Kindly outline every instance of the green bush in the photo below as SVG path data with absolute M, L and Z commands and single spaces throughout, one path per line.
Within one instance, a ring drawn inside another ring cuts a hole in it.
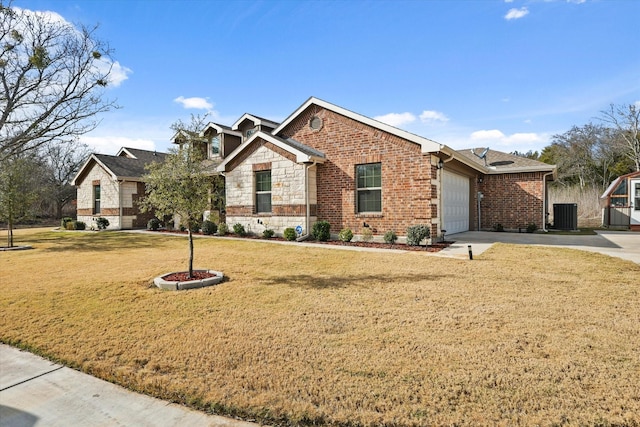
M 213 222 L 209 220 L 205 220 L 202 224 L 202 233 L 206 235 L 210 235 L 215 234 L 218 230 L 218 226 Z
M 201 227 L 201 222 L 197 220 L 193 219 L 195 220 L 190 221 L 190 231 L 193 233 L 197 233 L 200 231 Z
M 527 233 L 534 233 L 537 229 L 538 231 L 538 226 L 534 223 L 530 223 L 527 227 Z
M 338 235 L 339 239 L 340 240 L 344 242 L 350 242 L 353 237 L 353 233 L 349 228 L 345 228 L 340 231 Z
M 99 218 L 94 219 L 96 223 L 97 228 L 100 230 L 104 230 L 108 227 L 110 223 L 109 222 L 106 218 L 102 217 L 97 217 Z
M 77 230 L 85 230 L 86 228 L 86 223 L 81 221 L 73 221 L 74 229 Z
M 500 223 L 498 223 L 493 226 L 493 230 L 497 232 L 504 232 L 504 228 L 502 224 Z
M 416 226 L 411 226 L 407 228 L 407 235 L 406 239 L 408 245 L 414 246 L 418 246 L 422 241 L 430 236 L 430 227 L 427 225 L 414 225 Z
M 156 218 L 152 218 L 148 221 L 147 225 L 147 229 L 150 230 L 156 231 L 159 229 L 160 225 L 160 220 Z
M 223 222 L 224 223 L 220 223 L 218 227 L 218 235 L 222 236 L 226 235 L 229 231 L 228 225 L 227 224 Z
M 373 232 L 370 227 L 366 227 L 362 229 L 361 234 L 361 240 L 365 242 L 368 242 L 373 240 Z
M 285 228 L 283 234 L 284 238 L 289 241 L 293 241 L 296 240 L 297 234 L 294 228 L 288 227 L 290 228 Z
M 243 225 L 239 223 L 237 223 L 233 225 L 234 234 L 241 236 L 246 236 L 246 231 Z
M 69 229 L 67 226 L 68 223 L 73 221 L 73 218 L 69 217 L 63 217 L 61 220 L 61 226 L 60 224 L 61 229 Z
M 273 237 L 275 233 L 274 230 L 270 229 L 265 229 L 263 232 L 263 237 L 267 239 L 268 239 Z
M 390 230 L 385 233 L 383 237 L 385 243 L 391 244 L 395 244 L 398 238 L 395 232 Z
M 315 240 L 322 241 L 328 241 L 330 238 L 330 225 L 328 221 L 321 220 L 315 223 L 312 228 L 312 235 Z
M 75 222 L 76 221 L 72 220 L 65 223 L 65 229 L 68 230 L 75 230 Z

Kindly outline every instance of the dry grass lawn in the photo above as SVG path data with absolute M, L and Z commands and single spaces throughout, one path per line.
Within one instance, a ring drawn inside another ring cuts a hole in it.
M 270 244 L 257 241 L 196 239 L 196 266 L 222 270 L 230 279 L 215 287 L 182 292 L 162 291 L 150 286 L 153 276 L 186 267 L 187 243 L 184 237 L 105 232 L 83 233 L 18 230 L 17 242 L 33 244 L 35 250 L 0 253 L 0 341 L 33 351 L 131 389 L 217 413 L 228 414 L 272 424 L 383 425 L 640 425 L 640 266 L 614 258 L 567 249 L 498 245 L 472 261 L 441 258 L 418 253 L 384 254 Z

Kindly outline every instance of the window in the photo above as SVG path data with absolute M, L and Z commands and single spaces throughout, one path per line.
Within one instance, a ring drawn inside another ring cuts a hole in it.
M 251 135 L 255 133 L 257 129 L 253 128 L 246 131 L 246 139 L 249 139 Z
M 220 152 L 220 137 L 221 136 L 217 135 L 212 138 L 211 143 L 211 154 L 214 155 L 218 155 Z
M 627 180 L 623 179 L 613 192 L 611 194 L 611 206 L 618 206 L 616 207 L 628 206 L 628 201 Z
M 634 210 L 639 211 L 640 211 L 640 183 L 635 183 L 635 195 L 634 200 L 635 198 L 634 205 Z
M 93 213 L 96 214 L 100 214 L 100 210 L 101 188 L 99 184 L 93 186 L 94 204 Z
M 256 213 L 271 213 L 271 171 L 269 170 L 267 171 L 259 171 L 255 173 L 256 187 Z
M 358 213 L 374 212 L 378 213 L 382 211 L 381 206 L 381 163 L 371 163 L 373 164 L 356 165 L 357 206 L 356 208 Z

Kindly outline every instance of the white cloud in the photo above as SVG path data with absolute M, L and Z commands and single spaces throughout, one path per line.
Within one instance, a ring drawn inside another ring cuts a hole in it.
M 506 4 L 507 3 L 513 3 L 514 0 L 504 0 Z
M 635 102 L 634 105 L 639 108 L 640 108 L 640 100 L 639 100 Z
M 568 3 L 581 4 L 585 3 L 587 1 L 585 0 L 567 0 Z
M 414 122 L 416 118 L 412 113 L 406 112 L 404 113 L 390 113 L 385 115 L 379 116 L 374 117 L 374 119 L 387 124 L 395 127 L 399 127 L 406 124 Z
M 424 110 L 419 116 L 422 123 L 431 124 L 438 122 L 446 122 L 450 120 L 446 115 L 441 112 L 430 110 Z
M 482 130 L 473 132 L 470 136 L 471 139 L 475 141 L 496 140 L 504 139 L 506 137 L 504 133 L 496 129 L 492 130 Z
M 182 96 L 179 96 L 172 101 L 182 104 L 183 108 L 188 109 L 198 109 L 209 110 L 213 108 L 213 104 L 208 101 L 208 98 L 194 97 L 186 98 Z
M 151 151 L 156 149 L 154 141 L 148 139 L 121 137 L 123 136 L 85 136 L 87 135 L 79 137 L 79 142 L 86 144 L 94 151 L 98 153 L 115 155 L 120 148 L 125 147 L 142 149 Z
M 519 9 L 514 8 L 510 9 L 504 17 L 507 20 L 519 19 L 525 17 L 529 12 L 527 8 L 528 7 L 523 7 Z
M 514 133 L 510 135 L 505 135 L 502 131 L 495 129 L 491 130 L 482 130 L 471 133 L 470 138 L 472 141 L 483 142 L 491 142 L 499 146 L 506 147 L 518 146 L 537 145 L 545 141 L 545 139 L 540 135 L 536 133 Z

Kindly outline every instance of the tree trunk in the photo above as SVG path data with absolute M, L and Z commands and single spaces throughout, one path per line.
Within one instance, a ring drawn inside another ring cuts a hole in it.
M 193 243 L 193 237 L 192 232 L 190 226 L 188 229 L 189 251 L 189 262 L 188 269 L 189 279 L 193 278 L 193 256 L 194 252 Z
M 7 224 L 8 228 L 7 233 L 7 243 L 9 248 L 13 247 L 13 221 L 10 219 L 9 219 Z

